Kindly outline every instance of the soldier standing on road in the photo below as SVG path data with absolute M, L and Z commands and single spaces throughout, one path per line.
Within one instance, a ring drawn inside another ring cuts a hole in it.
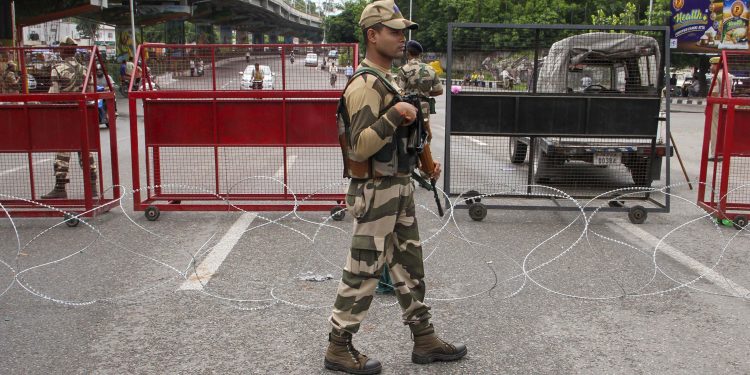
M 14 94 L 20 92 L 20 77 L 18 76 L 17 69 L 15 62 L 11 61 L 7 63 L 6 70 L 4 71 L 0 80 L 0 93 Z
M 430 106 L 430 101 L 432 97 L 443 95 L 443 87 L 437 74 L 431 66 L 422 62 L 420 58 L 423 51 L 421 44 L 416 41 L 412 40 L 407 43 L 406 48 L 408 62 L 400 68 L 398 76 L 399 83 L 405 94 L 410 95 L 410 94 L 417 95 L 421 98 L 422 110 L 424 117 L 424 123 L 429 135 L 427 140 L 431 139 L 432 134 L 429 124 L 429 114 L 435 112 Z
M 53 66 L 51 72 L 51 86 L 48 93 L 75 92 L 82 92 L 84 80 L 87 75 L 86 69 L 76 58 L 76 52 L 75 48 L 64 48 L 60 51 L 60 55 L 63 61 Z M 70 152 L 57 152 L 54 163 L 55 181 L 54 189 L 40 198 L 44 199 L 66 199 L 67 195 L 66 186 L 69 181 L 68 177 L 69 171 Z M 88 154 L 92 195 L 97 197 L 97 174 L 96 163 L 93 153 Z M 70 36 L 60 46 L 65 47 L 69 47 L 77 45 Z M 79 163 L 82 167 L 83 161 L 79 152 Z M 89 91 L 94 92 L 93 87 L 88 87 Z
M 429 120 L 429 115 L 431 111 L 430 101 L 432 97 L 443 95 L 443 87 L 437 74 L 432 67 L 422 62 L 420 57 L 423 51 L 421 44 L 414 40 L 412 40 L 406 43 L 407 63 L 400 68 L 397 79 L 400 87 L 406 95 L 416 95 L 420 97 L 422 106 L 422 113 L 424 117 L 424 124 L 428 134 L 428 142 L 432 139 L 432 135 Z M 390 294 L 394 293 L 391 277 L 387 265 L 385 265 L 379 282 L 376 291 L 379 294 Z
M 430 321 L 430 307 L 424 302 L 425 290 L 423 256 L 415 214 L 414 187 L 410 174 L 417 164 L 418 154 L 408 152 L 409 126 L 415 121 L 417 109 L 410 104 L 398 101 L 400 93 L 390 70 L 393 60 L 402 57 L 405 42 L 404 29 L 412 29 L 418 26 L 404 18 L 393 0 L 379 0 L 368 4 L 362 12 L 359 24 L 366 39 L 366 57 L 344 91 L 339 114 L 339 131 L 346 176 L 351 178 L 346 198 L 347 210 L 355 218 L 350 252 L 347 258 L 330 321 L 332 327 L 324 362 L 325 368 L 359 374 L 378 374 L 382 367 L 379 361 L 369 358 L 355 349 L 352 343 L 352 335 L 358 331 L 373 299 L 373 294 L 384 265 L 389 264 L 404 323 L 409 326 L 414 339 L 412 361 L 416 363 L 458 360 L 467 354 L 466 345 L 448 343 L 438 338 Z M 439 177 L 440 169 L 438 164 L 431 177 Z

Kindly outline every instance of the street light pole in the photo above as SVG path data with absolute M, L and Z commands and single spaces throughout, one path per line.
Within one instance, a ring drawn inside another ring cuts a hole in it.
M 412 7 L 413 3 L 412 0 L 410 0 L 409 5 L 409 21 L 412 21 Z M 410 41 L 412 38 L 412 31 L 413 30 L 409 29 L 408 37 Z
M 132 41 L 133 45 L 133 57 L 135 60 L 135 55 L 137 51 L 137 47 L 136 34 L 135 28 L 134 13 L 135 13 L 134 8 L 134 0 L 130 0 L 131 32 Z M 135 61 L 135 65 L 139 62 Z
M 650 0 L 649 10 L 648 23 L 649 27 L 651 25 L 651 21 L 653 10 L 653 0 Z

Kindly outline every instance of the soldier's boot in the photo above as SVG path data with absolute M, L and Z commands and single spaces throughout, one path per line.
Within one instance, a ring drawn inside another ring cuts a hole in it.
M 57 179 L 54 188 L 50 192 L 46 194 L 41 196 L 42 199 L 67 199 L 66 185 L 67 181 Z
M 369 358 L 355 349 L 352 343 L 352 335 L 347 332 L 339 333 L 332 331 L 329 335 L 329 345 L 325 354 L 324 365 L 326 369 L 337 371 L 341 371 L 352 374 L 377 374 L 381 372 L 382 367 L 380 362 L 374 359 Z
M 418 364 L 426 364 L 438 361 L 452 361 L 457 360 L 465 356 L 468 352 L 467 348 L 464 344 L 458 343 L 451 344 L 444 341 L 434 333 L 434 329 L 430 323 L 427 327 L 418 330 L 412 329 L 414 344 L 412 355 L 412 362 Z
M 98 190 L 97 177 L 96 173 L 92 173 L 91 176 L 91 184 L 92 198 L 94 198 L 98 197 Z

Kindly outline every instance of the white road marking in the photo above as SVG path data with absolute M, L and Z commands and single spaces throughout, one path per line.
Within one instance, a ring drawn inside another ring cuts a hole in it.
M 0 176 L 1 176 L 14 173 L 23 170 L 28 169 L 27 165 L 22 165 L 24 166 L 21 166 L 6 170 L 0 172 Z M 45 163 L 49 162 L 53 160 L 54 159 L 43 159 L 33 162 L 33 165 L 36 165 Z
M 487 144 L 474 138 L 469 136 L 469 137 L 466 138 L 475 143 L 476 143 L 481 146 L 487 146 Z
M 730 294 L 742 297 L 750 296 L 750 291 L 727 278 L 696 260 L 664 242 L 659 243 L 660 239 L 637 226 L 628 222 L 623 219 L 613 219 L 606 225 L 615 231 L 622 229 L 637 237 L 653 248 L 659 245 L 658 251 L 671 258 L 699 275 L 704 275 L 703 278 L 720 287 Z
M 287 171 L 292 168 L 290 167 L 295 163 L 297 159 L 297 155 L 290 155 L 292 156 L 287 156 Z M 278 180 L 283 180 L 284 176 L 284 169 L 282 165 L 277 171 L 273 177 Z
M 179 290 L 201 290 L 205 284 L 207 284 L 211 278 L 216 272 L 233 248 L 256 217 L 257 213 L 246 212 L 241 215 L 225 234 L 203 261 L 197 266 L 195 270 L 181 286 Z

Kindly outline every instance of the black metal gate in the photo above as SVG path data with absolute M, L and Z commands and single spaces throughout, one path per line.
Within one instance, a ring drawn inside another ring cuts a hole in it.
M 649 212 L 669 212 L 669 158 L 672 148 L 669 135 L 669 91 L 667 73 L 669 62 L 669 35 L 667 27 L 473 24 L 448 24 L 447 80 L 452 90 L 447 90 L 445 175 L 444 186 L 448 195 L 464 197 L 472 219 L 483 220 L 487 208 L 580 210 L 578 199 L 600 199 L 598 206 L 586 205 L 585 210 L 628 211 L 631 222 L 642 223 Z M 552 204 L 540 201 L 530 204 L 529 198 L 548 198 Z M 657 189 L 655 181 L 662 181 L 665 188 Z M 662 93 L 667 97 L 662 111 Z M 630 207 L 629 201 L 640 203 Z

